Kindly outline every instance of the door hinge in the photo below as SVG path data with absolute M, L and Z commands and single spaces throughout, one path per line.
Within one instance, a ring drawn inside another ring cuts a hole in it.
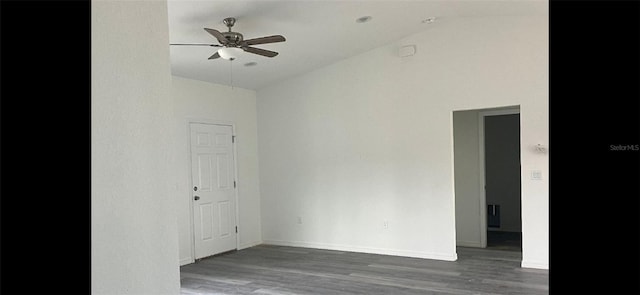
M 236 181 L 234 179 L 234 188 L 236 188 Z
M 232 143 L 235 143 L 235 139 L 236 137 L 234 134 L 232 137 Z
M 238 228 L 239 227 L 235 226 L 235 232 L 238 233 Z

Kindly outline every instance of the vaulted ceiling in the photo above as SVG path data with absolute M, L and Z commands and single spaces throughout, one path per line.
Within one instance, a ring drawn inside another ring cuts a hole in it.
M 207 60 L 218 48 L 205 46 L 170 46 L 170 53 L 172 74 L 181 77 L 256 90 L 285 79 L 302 74 L 389 43 L 418 32 L 432 29 L 438 26 L 447 26 L 459 18 L 478 17 L 548 15 L 548 1 L 522 1 L 518 0 L 484 1 L 479 0 L 457 1 L 290 1 L 198 1 L 168 0 L 170 43 L 200 43 L 219 44 L 214 37 L 207 33 L 203 28 L 211 28 L 223 32 L 228 30 L 222 22 L 224 18 L 233 17 L 237 19 L 232 31 L 242 33 L 246 39 L 272 35 L 284 35 L 286 42 L 258 45 L 256 47 L 279 52 L 278 56 L 270 58 L 243 52 L 233 61 L 221 59 Z M 372 16 L 371 20 L 360 24 L 355 20 L 364 16 Z M 431 23 L 424 20 L 435 16 L 436 21 Z M 253 61 L 255 66 L 244 66 Z

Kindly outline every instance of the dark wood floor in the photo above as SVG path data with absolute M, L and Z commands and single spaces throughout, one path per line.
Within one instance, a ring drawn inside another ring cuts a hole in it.
M 195 263 L 181 267 L 181 294 L 389 294 L 507 294 L 511 295 L 526 294 L 548 294 L 548 270 L 520 269 L 521 252 L 458 247 L 458 261 L 453 262 L 349 252 L 265 245 L 254 247 L 218 256 L 203 259 Z

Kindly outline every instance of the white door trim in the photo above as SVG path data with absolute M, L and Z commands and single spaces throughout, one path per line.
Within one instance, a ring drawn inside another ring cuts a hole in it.
M 203 118 L 187 118 L 185 123 L 187 131 L 187 136 L 189 156 L 188 172 L 189 178 L 188 196 L 189 200 L 190 239 L 191 245 L 190 249 L 191 253 L 190 253 L 192 261 L 195 261 L 195 238 L 194 227 L 193 204 L 193 186 L 194 188 L 193 180 L 191 154 L 191 133 L 190 124 L 194 123 L 214 125 L 231 126 L 232 130 L 232 136 L 236 138 L 232 145 L 232 149 L 234 158 L 234 181 L 236 181 L 236 186 L 234 190 L 235 205 L 236 209 L 235 220 L 238 231 L 236 235 L 236 251 L 239 247 L 239 238 L 241 230 L 239 226 L 239 213 L 238 190 L 240 183 L 238 178 L 237 151 L 236 145 L 237 141 L 236 134 L 236 127 L 234 122 L 230 121 L 214 120 Z
M 480 246 L 485 249 L 487 245 L 487 225 L 486 206 L 487 208 L 486 199 L 486 194 L 485 187 L 486 183 L 485 168 L 485 156 L 484 121 L 485 117 L 501 115 L 520 114 L 520 106 L 513 106 L 505 109 L 482 111 L 478 112 L 479 128 L 479 180 L 480 202 Z

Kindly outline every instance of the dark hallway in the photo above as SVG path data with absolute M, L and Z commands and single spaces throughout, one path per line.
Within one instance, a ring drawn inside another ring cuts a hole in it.
M 495 250 L 518 251 L 522 252 L 522 236 L 521 232 L 492 231 L 487 231 L 487 249 Z

